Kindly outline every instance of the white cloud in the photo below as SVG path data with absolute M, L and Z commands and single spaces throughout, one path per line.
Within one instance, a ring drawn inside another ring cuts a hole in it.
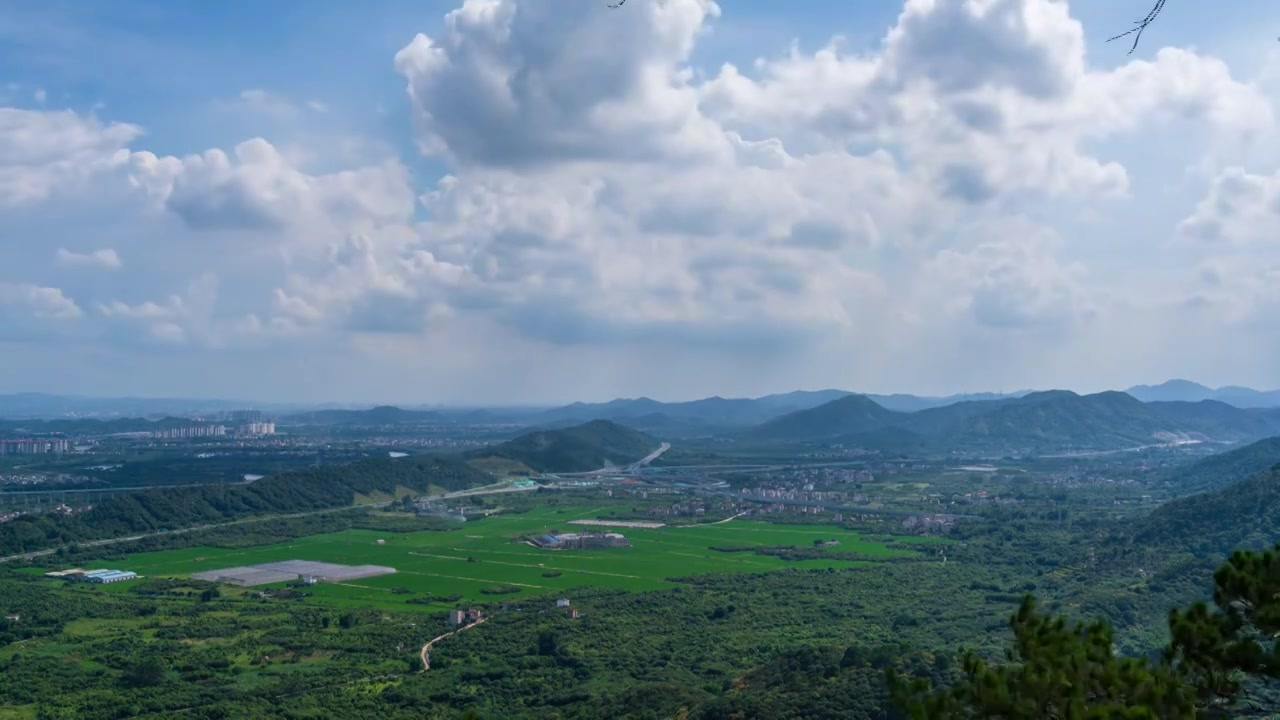
M 182 158 L 157 156 L 145 152 L 135 155 L 131 178 L 192 228 L 208 230 L 281 230 L 301 224 L 319 222 L 345 225 L 405 221 L 413 214 L 413 196 L 406 169 L 398 162 L 388 161 L 383 164 L 325 174 L 310 174 L 295 166 L 270 143 L 260 137 L 238 144 L 230 155 L 217 148 Z
M 1184 238 L 1207 243 L 1266 243 L 1280 247 L 1280 171 L 1269 175 L 1252 174 L 1239 167 L 1232 167 L 1224 170 L 1212 180 L 1207 196 L 1198 204 L 1193 213 L 1181 222 L 1179 229 Z
M 74 320 L 81 317 L 82 311 L 76 303 L 65 295 L 61 289 L 52 287 L 44 287 L 28 283 L 0 282 L 0 307 L 11 320 L 13 316 L 41 321 L 61 321 Z
M 647 160 L 699 157 L 722 146 L 722 134 L 697 112 L 697 94 L 683 66 L 706 19 L 719 14 L 719 7 L 709 0 L 668 0 L 640 3 L 622 13 L 605 12 L 596 5 L 498 0 L 468 0 L 446 16 L 444 36 L 436 39 L 420 34 L 396 55 L 396 68 L 406 77 L 420 147 L 426 154 L 450 157 L 465 165 L 516 166 L 582 160 L 630 159 Z
M 75 192 L 93 175 L 125 166 L 129 159 L 128 144 L 141 135 L 141 127 L 123 123 L 104 123 L 91 116 L 83 116 L 71 111 L 37 111 L 0 106 L 0 209 L 43 200 L 57 192 Z
M 488 374 L 523 368 L 549 379 L 593 375 L 597 388 L 647 375 L 658 364 L 680 364 L 687 382 L 818 384 L 913 389 L 990 388 L 993 372 L 1013 383 L 1053 384 L 1072 372 L 1119 373 L 1149 367 L 1155 346 L 1163 357 L 1217 352 L 1215 317 L 1241 332 L 1271 305 L 1276 256 L 1167 259 L 1158 281 L 1149 261 L 1189 208 L 1170 199 L 1144 156 L 1170 155 L 1193 165 L 1226 138 L 1265 137 L 1274 127 L 1270 99 L 1216 58 L 1174 47 L 1107 69 L 1089 60 L 1082 27 L 1057 0 L 910 0 L 878 44 L 856 49 L 838 38 L 815 51 L 770 47 L 753 66 L 695 67 L 697 45 L 725 14 L 748 11 L 703 0 L 648 0 L 619 8 L 554 0 L 465 0 L 436 33 L 408 38 L 393 63 L 404 79 L 416 146 L 445 177 L 411 176 L 407 160 L 339 143 L 301 143 L 282 131 L 183 156 L 148 153 L 138 126 L 105 124 L 90 115 L 0 110 L 0 128 L 17 127 L 38 141 L 0 143 L 1 205 L 57 220 L 50 198 L 101 196 L 93 243 L 113 250 L 56 251 L 59 264 L 119 268 L 119 273 L 80 273 L 74 289 L 102 343 L 227 351 L 353 352 L 352 371 L 384 362 L 382 350 L 449 368 L 448 392 Z M 1231 247 L 1259 247 L 1276 234 L 1280 179 L 1254 168 L 1222 170 L 1180 231 Z M 247 117 L 283 125 L 328 122 L 345 111 L 252 89 L 234 101 Z M 34 265 L 17 276 L 37 290 L 55 281 Z M 1178 142 L 1162 146 L 1149 137 L 1151 127 L 1172 127 Z M 505 347 L 518 348 L 519 365 L 491 357 Z M 1210 280 L 1244 269 L 1242 287 Z M 1138 210 L 1156 217 L 1133 229 Z
M 110 248 L 106 248 L 83 253 L 79 253 L 60 248 L 55 255 L 58 263 L 67 266 L 86 266 L 109 270 L 116 270 L 121 268 L 123 264 L 116 251 Z

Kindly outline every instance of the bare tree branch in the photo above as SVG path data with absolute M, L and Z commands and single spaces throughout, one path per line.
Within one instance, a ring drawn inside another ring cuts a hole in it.
M 1131 35 L 1135 36 L 1129 53 L 1132 54 L 1136 49 L 1141 37 L 1142 32 L 1154 21 L 1164 8 L 1166 0 L 1156 0 L 1155 4 L 1144 18 L 1135 22 L 1134 27 L 1125 32 L 1108 39 L 1108 42 Z

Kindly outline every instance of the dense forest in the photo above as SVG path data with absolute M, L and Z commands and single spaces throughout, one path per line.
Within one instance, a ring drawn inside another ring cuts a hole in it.
M 210 485 L 154 489 L 120 495 L 84 512 L 68 515 L 51 513 L 24 515 L 0 525 L 0 556 L 25 553 L 63 545 L 208 524 L 273 513 L 303 512 L 351 506 L 360 494 L 395 493 L 399 487 L 423 493 L 433 488 L 457 490 L 485 483 L 489 477 L 459 461 L 438 456 L 415 456 L 396 459 L 371 459 L 345 465 L 305 469 L 278 474 L 246 485 Z

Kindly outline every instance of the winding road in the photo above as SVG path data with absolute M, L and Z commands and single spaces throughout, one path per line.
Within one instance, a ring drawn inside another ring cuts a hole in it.
M 431 647 L 436 643 L 453 635 L 476 626 L 484 622 L 488 618 L 481 618 L 475 622 L 467 625 L 434 638 L 426 643 L 422 648 L 420 652 L 420 658 L 423 664 L 423 672 L 429 671 L 429 656 Z

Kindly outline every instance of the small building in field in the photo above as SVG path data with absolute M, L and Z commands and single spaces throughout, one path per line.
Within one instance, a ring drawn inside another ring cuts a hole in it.
M 98 570 L 80 571 L 61 576 L 69 580 L 94 584 L 107 584 L 135 579 L 139 576 L 135 572 L 110 569 L 96 569 Z
M 559 608 L 567 608 L 571 606 L 570 600 L 566 598 L 556 600 L 556 606 Z
M 532 540 L 533 544 L 544 549 L 587 549 L 620 548 L 630 547 L 630 540 L 621 534 L 610 532 L 584 532 L 580 533 L 555 533 L 542 535 Z
M 483 619 L 483 613 L 478 609 L 455 609 L 450 612 L 449 622 L 452 626 L 457 627 L 463 625 L 469 625 L 477 622 Z
M 570 619 L 577 619 L 580 617 L 579 610 L 576 608 L 570 608 L 567 614 Z

